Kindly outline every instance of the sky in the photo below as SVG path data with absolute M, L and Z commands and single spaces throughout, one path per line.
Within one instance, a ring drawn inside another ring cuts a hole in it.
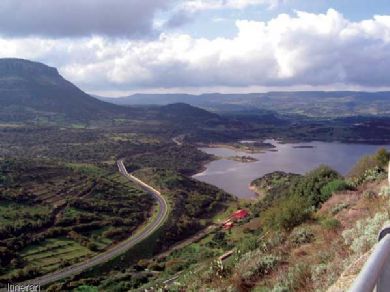
M 105 96 L 123 96 L 138 92 L 160 93 L 179 92 L 195 93 L 214 92 L 230 93 L 241 92 L 260 92 L 276 90 L 366 90 L 373 91 L 390 89 L 390 0 L 183 0 L 8 0 L 0 0 L 0 57 L 17 57 L 41 62 L 58 68 L 61 75 L 89 93 Z

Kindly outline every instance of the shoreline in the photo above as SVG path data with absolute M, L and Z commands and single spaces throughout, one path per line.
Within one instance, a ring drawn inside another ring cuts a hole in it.
M 254 193 L 255 193 L 255 198 L 253 199 L 259 200 L 263 199 L 265 196 L 265 194 L 259 191 L 251 182 L 248 186 L 248 189 Z
M 262 147 L 258 146 L 253 146 L 256 148 L 252 149 L 245 144 L 241 144 L 242 147 L 238 147 L 233 144 L 216 143 L 212 143 L 208 144 L 198 143 L 196 146 L 199 148 L 204 148 L 202 147 L 209 148 L 224 148 L 232 150 L 236 152 L 243 152 L 249 154 L 258 154 L 267 152 L 276 148 L 276 146 L 274 145 L 267 147 L 266 146 Z

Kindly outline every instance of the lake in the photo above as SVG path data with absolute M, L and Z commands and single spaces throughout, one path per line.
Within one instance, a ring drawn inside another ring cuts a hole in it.
M 270 142 L 277 147 L 272 151 L 267 151 L 263 153 L 250 154 L 225 148 L 199 148 L 204 152 L 215 155 L 223 158 L 208 163 L 204 171 L 193 176 L 198 180 L 217 186 L 234 195 L 241 198 L 253 198 L 256 194 L 249 189 L 249 185 L 253 180 L 271 172 L 278 171 L 282 171 L 303 174 L 322 164 L 328 165 L 343 175 L 347 174 L 358 159 L 364 155 L 373 153 L 380 148 L 383 147 L 390 149 L 390 145 L 344 144 L 346 143 L 331 142 L 291 143 L 283 144 L 273 140 L 268 140 L 264 142 Z M 258 161 L 246 163 L 225 159 L 236 155 L 243 156 L 250 156 L 256 158 Z

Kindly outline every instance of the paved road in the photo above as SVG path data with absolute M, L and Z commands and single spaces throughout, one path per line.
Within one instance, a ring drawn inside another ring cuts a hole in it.
M 114 246 L 108 250 L 96 256 L 81 263 L 73 265 L 58 271 L 25 282 L 24 284 L 32 283 L 33 284 L 39 284 L 42 286 L 52 283 L 65 278 L 79 274 L 91 268 L 106 262 L 122 254 L 151 235 L 153 233 L 160 227 L 167 218 L 168 214 L 168 206 L 166 201 L 159 191 L 148 185 L 132 175 L 128 173 L 123 163 L 123 160 L 118 160 L 117 163 L 120 173 L 138 185 L 144 190 L 153 196 L 159 205 L 159 210 L 156 217 L 138 233 L 126 240 Z

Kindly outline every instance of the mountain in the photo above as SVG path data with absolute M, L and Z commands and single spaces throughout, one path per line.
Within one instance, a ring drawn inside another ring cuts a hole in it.
M 88 95 L 71 83 L 63 78 L 56 69 L 39 63 L 21 59 L 0 59 L 0 121 L 33 121 L 37 119 L 44 119 L 56 121 L 67 120 L 72 120 L 83 121 L 121 114 L 125 114 L 128 110 L 122 107 L 101 101 Z
M 116 119 L 135 120 L 145 120 L 150 121 L 154 120 L 166 122 L 173 126 L 180 127 L 184 126 L 189 127 L 197 125 L 221 123 L 222 119 L 217 115 L 184 103 L 178 103 L 162 106 L 122 106 L 102 101 L 85 93 L 70 82 L 66 80 L 59 74 L 57 69 L 43 64 L 21 59 L 0 59 L 0 122 L 56 123 L 83 123 L 93 121 L 104 121 Z
M 209 110 L 220 112 L 225 112 L 241 110 L 244 111 L 256 109 L 275 111 L 281 114 L 296 115 L 302 115 L 312 117 L 329 117 L 368 116 L 376 115 L 379 116 L 390 116 L 390 92 L 370 92 L 348 91 L 289 91 L 281 92 L 256 93 L 244 94 L 227 94 L 211 93 L 198 95 L 180 94 L 135 94 L 127 97 L 113 98 L 101 98 L 102 100 L 116 104 L 127 105 L 154 104 L 162 105 L 177 102 L 183 102 Z

